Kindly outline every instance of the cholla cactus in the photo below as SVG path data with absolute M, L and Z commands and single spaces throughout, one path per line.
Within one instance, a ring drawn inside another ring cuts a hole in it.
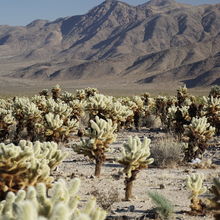
M 119 101 L 114 100 L 112 96 L 107 96 L 100 94 L 96 94 L 88 99 L 86 107 L 85 107 L 87 112 L 89 112 L 89 118 L 93 120 L 95 117 L 96 116 L 107 120 L 110 119 L 112 120 L 113 124 L 117 124 L 118 128 L 124 122 L 125 122 L 128 117 L 133 114 L 131 110 L 126 106 L 122 105 Z
M 187 161 L 191 161 L 191 160 L 196 158 L 197 157 L 202 157 L 202 156 L 205 151 L 207 147 L 207 141 L 212 138 L 215 133 L 215 128 L 211 126 L 210 125 L 207 121 L 207 118 L 205 117 L 201 117 L 203 118 L 193 118 L 191 122 L 191 124 L 183 126 L 185 127 L 185 136 L 188 137 L 188 147 L 187 147 L 185 152 L 185 156 L 184 160 Z
M 35 185 L 40 182 L 44 182 L 48 187 L 53 179 L 50 175 L 51 169 L 55 168 L 64 158 L 66 155 L 57 149 L 57 144 L 48 142 L 46 143 L 35 142 L 35 143 L 24 141 L 20 141 L 18 145 L 10 144 L 6 145 L 2 143 L 0 145 L 0 198 L 4 198 L 6 192 L 11 191 L 15 192 L 20 189 L 24 189 L 28 186 Z
M 176 134 L 178 138 L 181 139 L 182 135 L 184 132 L 184 126 L 185 124 L 189 124 L 191 120 L 191 118 L 188 111 L 189 110 L 189 106 L 175 107 L 177 106 L 172 105 L 169 109 L 168 107 L 167 120 L 166 125 L 169 130 L 174 132 L 175 136 Z
M 190 206 L 192 214 L 199 214 L 204 213 L 205 205 L 199 197 L 201 195 L 206 192 L 207 188 L 203 186 L 204 175 L 200 174 L 193 174 L 192 176 L 188 176 L 187 179 L 187 187 L 191 190 L 191 194 L 190 198 L 191 200 L 191 204 Z
M 208 209 L 214 212 L 215 219 L 218 220 L 220 217 L 220 182 L 219 180 L 215 178 L 213 181 L 214 185 L 213 184 L 210 190 L 210 191 L 212 194 L 212 199 L 211 197 L 208 201 Z
M 90 127 L 85 135 L 90 138 L 85 140 L 81 139 L 82 143 L 78 145 L 74 145 L 74 149 L 77 153 L 82 154 L 89 157 L 91 159 L 95 160 L 96 164 L 95 171 L 95 176 L 99 177 L 101 172 L 101 167 L 105 160 L 106 159 L 105 152 L 109 150 L 109 144 L 111 144 L 116 138 L 116 134 L 114 133 L 116 129 L 116 125 L 113 125 L 112 121 L 110 120 L 105 121 L 104 119 L 100 119 L 97 115 L 94 121 L 90 119 L 90 123 L 91 127 Z
M 61 179 L 54 184 L 51 190 L 51 195 L 49 198 L 46 187 L 42 182 L 35 187 L 28 187 L 27 192 L 20 190 L 15 194 L 11 192 L 7 194 L 6 200 L 2 201 L 0 204 L 0 219 L 9 220 L 55 220 L 59 219 L 66 220 L 78 220 L 82 219 L 95 220 L 104 220 L 106 216 L 106 212 L 96 206 L 96 201 L 93 199 L 89 201 L 84 209 L 78 209 L 79 198 L 76 194 L 78 191 L 80 184 L 80 180 L 76 178 L 70 182 L 69 186 L 67 186 L 66 182 Z
M 220 86 L 216 86 L 218 85 L 214 86 L 211 88 L 210 94 L 209 92 L 209 97 L 213 96 L 211 97 L 216 98 L 220 98 Z
M 0 141 L 2 141 L 6 140 L 9 136 L 9 135 L 12 130 L 13 125 L 17 124 L 16 123 L 16 122 L 15 118 L 14 118 L 11 110 L 8 110 L 0 108 Z
M 57 85 L 53 87 L 51 91 L 52 93 L 52 97 L 55 101 L 58 100 L 59 96 L 60 97 L 61 90 L 60 85 L 57 84 Z
M 177 94 L 178 106 L 180 107 L 184 105 L 189 105 L 193 102 L 191 102 L 194 97 L 189 94 L 186 85 L 185 85 L 181 87 L 177 90 Z
M 131 136 L 128 138 L 128 142 L 123 144 L 122 153 L 122 157 L 117 161 L 124 166 L 124 173 L 126 174 L 125 183 L 126 188 L 125 189 L 125 200 L 128 201 L 131 199 L 132 195 L 132 191 L 133 181 L 135 180 L 138 173 L 141 169 L 145 168 L 154 161 L 153 158 L 149 158 L 150 156 L 150 149 L 149 147 L 151 140 L 145 137 L 143 142 L 142 143 L 138 136 L 134 137 Z
M 47 141 L 57 141 L 55 142 L 63 141 L 67 141 L 70 133 L 72 133 L 76 131 L 78 127 L 78 121 L 74 119 L 72 120 L 69 119 L 65 120 L 61 119 L 60 115 L 55 115 L 52 113 L 47 113 L 49 114 L 45 115 L 45 122 L 43 127 L 42 127 L 44 131 L 43 131 L 47 138 Z
M 48 89 L 44 89 L 40 92 L 39 93 L 40 96 L 45 96 L 43 97 L 48 98 L 49 97 L 49 93 Z
M 216 128 L 216 133 L 219 134 L 220 132 L 220 96 L 218 99 L 217 97 L 215 98 L 212 96 L 208 98 L 204 97 L 205 104 L 204 105 L 204 115 L 208 118 L 208 122 L 214 127 Z
M 76 90 L 76 99 L 80 100 L 80 101 L 96 95 L 96 94 L 100 94 L 99 93 L 98 89 L 94 88 L 89 88 L 89 87 L 85 89 Z
M 16 119 L 17 123 L 16 130 L 14 141 L 16 144 L 21 139 L 21 135 L 25 128 L 26 128 L 27 132 L 27 138 L 33 141 L 36 139 L 36 134 L 35 132 L 36 126 L 42 119 L 41 113 L 42 113 L 38 108 L 30 99 L 24 97 L 22 98 L 15 98 L 13 105 L 13 114 Z

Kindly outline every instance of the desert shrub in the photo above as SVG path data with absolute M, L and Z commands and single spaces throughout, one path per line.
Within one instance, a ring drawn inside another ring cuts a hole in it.
M 110 211 L 112 206 L 115 202 L 119 202 L 119 192 L 114 188 L 112 188 L 107 191 L 108 192 L 101 191 L 97 189 L 93 190 L 90 194 L 95 197 L 98 205 L 102 208 L 107 211 Z
M 184 146 L 185 144 L 174 139 L 174 138 L 167 136 L 169 137 L 161 138 L 153 143 L 151 149 L 151 154 L 154 159 L 154 165 L 158 167 L 164 167 L 175 166 L 179 164 L 180 164 L 183 159 Z

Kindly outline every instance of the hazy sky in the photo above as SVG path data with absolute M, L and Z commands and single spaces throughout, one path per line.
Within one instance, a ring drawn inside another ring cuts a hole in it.
M 104 1 L 105 0 L 0 0 L 0 24 L 17 25 L 25 25 L 36 19 L 43 19 L 54 20 L 60 17 L 64 17 L 69 16 L 83 14 L 87 12 L 88 10 Z M 220 0 L 177 0 L 178 2 L 182 2 L 195 5 L 202 4 L 211 4 L 220 3 Z M 147 2 L 147 0 L 121 0 L 128 3 L 132 5 L 136 5 L 141 4 Z

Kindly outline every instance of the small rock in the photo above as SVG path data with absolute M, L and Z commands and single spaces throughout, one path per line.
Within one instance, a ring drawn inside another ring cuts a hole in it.
M 131 212 L 134 212 L 135 211 L 135 207 L 136 206 L 133 205 L 129 206 L 128 210 Z
M 159 188 L 160 186 L 160 189 L 165 189 L 165 185 L 164 184 L 160 184 Z

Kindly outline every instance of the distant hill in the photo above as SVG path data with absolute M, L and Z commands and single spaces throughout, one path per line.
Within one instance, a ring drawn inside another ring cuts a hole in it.
M 220 4 L 195 6 L 177 3 L 173 0 L 152 0 L 142 5 L 132 6 L 120 1 L 112 0 L 107 0 L 90 10 L 87 14 L 57 19 L 52 22 L 44 20 L 36 20 L 24 27 L 0 26 L 0 57 L 10 57 L 7 59 L 16 59 L 22 62 L 29 60 L 35 63 L 24 68 L 17 69 L 8 75 L 12 77 L 43 80 L 50 79 L 57 79 L 61 80 L 103 78 L 110 75 L 129 79 L 135 83 L 156 83 L 162 80 L 185 82 L 189 87 L 208 86 L 215 84 L 220 85 Z

